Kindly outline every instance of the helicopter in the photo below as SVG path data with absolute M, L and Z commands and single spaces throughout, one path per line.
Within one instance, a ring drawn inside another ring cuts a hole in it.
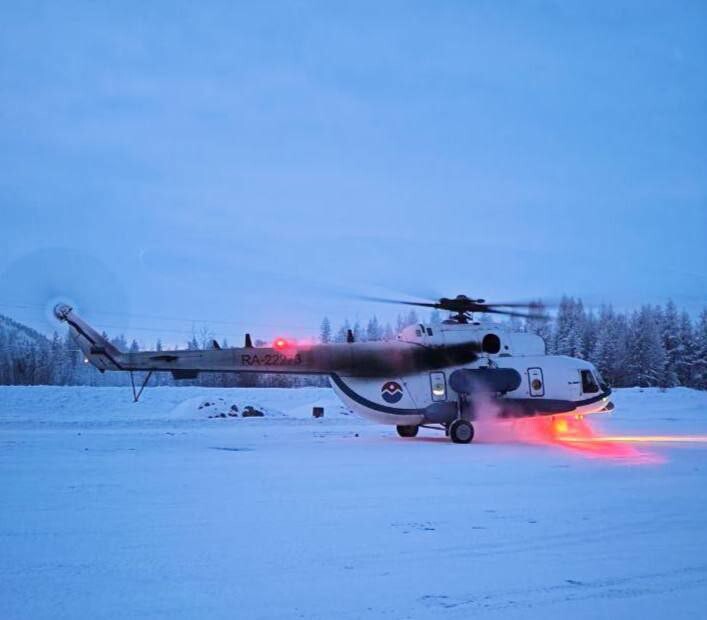
M 435 325 L 421 323 L 404 327 L 395 340 L 379 342 L 356 342 L 350 330 L 345 343 L 301 344 L 281 338 L 274 340 L 270 346 L 254 347 L 250 334 L 245 334 L 244 347 L 222 349 L 215 340 L 210 349 L 126 352 L 119 350 L 81 318 L 68 304 L 58 303 L 54 309 L 55 318 L 69 325 L 70 332 L 89 363 L 101 371 L 122 371 L 130 373 L 134 400 L 138 400 L 154 372 L 170 372 L 175 379 L 195 379 L 200 372 L 317 374 L 328 376 L 333 390 L 346 406 L 363 416 L 380 423 L 396 426 L 398 435 L 405 438 L 415 437 L 421 427 L 442 429 L 453 443 L 466 444 L 474 439 L 476 423 L 489 403 L 495 417 L 507 419 L 541 416 L 579 416 L 612 412 L 611 390 L 593 364 L 581 359 L 547 354 L 544 340 L 539 335 L 504 330 L 496 325 L 483 325 L 473 318 L 477 312 L 538 319 L 534 304 L 492 303 L 462 295 L 423 302 L 366 297 L 371 301 L 419 306 L 450 312 L 449 318 Z M 136 370 L 148 373 L 137 390 L 133 377 Z

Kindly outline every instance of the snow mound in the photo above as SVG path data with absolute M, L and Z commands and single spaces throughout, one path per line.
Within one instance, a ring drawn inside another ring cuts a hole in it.
M 277 409 L 263 406 L 257 403 L 245 402 L 242 398 L 224 397 L 209 397 L 197 396 L 183 401 L 173 409 L 171 417 L 175 419 L 199 419 L 265 417 L 287 417 L 286 413 Z

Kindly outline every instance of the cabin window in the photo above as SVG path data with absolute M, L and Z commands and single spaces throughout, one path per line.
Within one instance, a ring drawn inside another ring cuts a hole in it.
M 528 381 L 530 396 L 535 397 L 541 397 L 545 395 L 542 368 L 528 368 Z
M 430 379 L 432 401 L 442 401 L 446 400 L 446 380 L 444 372 L 430 372 Z
M 492 354 L 496 354 L 500 352 L 501 346 L 501 342 L 499 337 L 496 334 L 490 333 L 485 335 L 482 341 L 482 351 L 486 353 Z
M 590 370 L 581 370 L 582 391 L 585 393 L 594 393 L 599 392 L 599 386 Z

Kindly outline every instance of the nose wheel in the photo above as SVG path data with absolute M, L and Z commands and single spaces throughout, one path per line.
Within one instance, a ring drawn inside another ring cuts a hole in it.
M 474 435 L 474 429 L 472 424 L 466 420 L 460 418 L 455 420 L 449 425 L 448 432 L 453 443 L 469 444 L 473 439 Z

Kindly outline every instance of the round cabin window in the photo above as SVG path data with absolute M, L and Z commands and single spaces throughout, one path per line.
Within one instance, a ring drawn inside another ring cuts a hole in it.
M 541 380 L 537 378 L 532 380 L 531 386 L 533 391 L 541 391 L 542 389 L 542 384 Z
M 501 346 L 501 342 L 499 337 L 496 334 L 490 333 L 485 335 L 482 341 L 482 351 L 486 353 L 492 354 L 496 354 L 500 352 Z

